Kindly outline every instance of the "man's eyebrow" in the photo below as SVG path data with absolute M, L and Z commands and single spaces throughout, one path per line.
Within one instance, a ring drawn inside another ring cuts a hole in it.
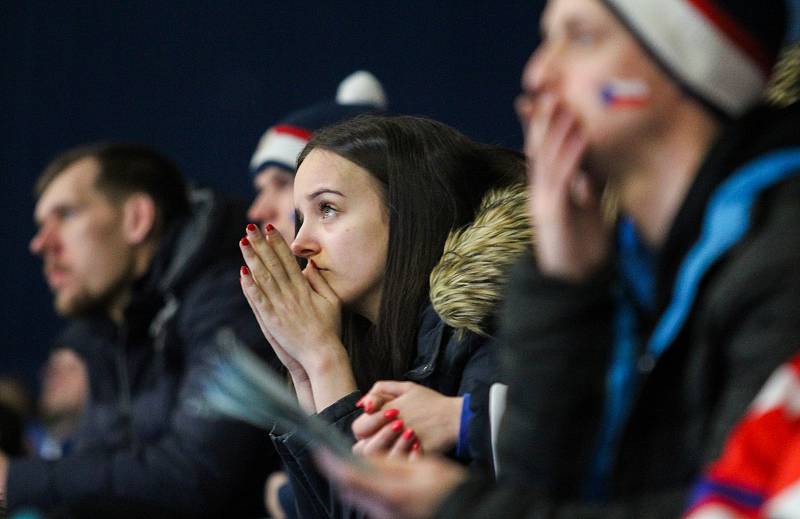
M 329 193 L 337 195 L 345 198 L 345 195 L 339 191 L 333 189 L 327 188 L 322 188 L 315 191 L 306 197 L 308 200 L 312 200 L 319 196 L 323 194 Z

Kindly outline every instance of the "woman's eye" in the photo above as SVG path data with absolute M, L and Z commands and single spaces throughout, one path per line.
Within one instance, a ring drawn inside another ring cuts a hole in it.
M 322 216 L 322 218 L 328 218 L 334 216 L 337 211 L 334 207 L 329 204 L 325 203 L 320 203 L 320 213 Z

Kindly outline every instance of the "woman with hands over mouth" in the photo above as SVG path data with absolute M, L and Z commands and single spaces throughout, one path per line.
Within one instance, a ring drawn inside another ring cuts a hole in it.
M 482 456 L 482 449 L 471 443 L 488 437 L 485 405 L 494 373 L 490 360 L 491 322 L 508 266 L 530 245 L 530 234 L 525 216 L 524 158 L 515 152 L 477 144 L 443 124 L 425 118 L 364 116 L 317 131 L 300 156 L 293 190 L 299 225 L 295 240 L 289 245 L 275 228 L 267 224 L 264 232 L 250 224 L 240 245 L 246 264 L 241 275 L 242 288 L 268 341 L 289 372 L 300 404 L 353 438 L 356 452 L 407 455 L 427 449 L 448 452 L 461 440 L 465 458 Z M 351 513 L 340 505 L 333 488 L 316 471 L 308 445 L 291 431 L 272 431 L 292 483 L 300 517 L 345 516 Z M 380 416 L 353 436 L 351 426 L 364 407 Z M 377 384 L 386 398 L 362 399 L 362 393 L 383 379 L 409 382 Z M 468 430 L 479 423 L 481 431 L 469 438 Z M 308 260 L 302 271 L 294 256 Z

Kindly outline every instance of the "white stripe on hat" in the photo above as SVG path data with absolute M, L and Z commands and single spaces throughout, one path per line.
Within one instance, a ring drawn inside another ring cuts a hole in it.
M 677 77 L 683 83 L 699 96 L 729 115 L 739 115 L 762 94 L 767 79 L 753 60 L 698 10 L 685 0 L 605 0 L 623 16 L 637 34 Z
M 268 162 L 274 162 L 283 166 L 292 171 L 296 170 L 296 164 L 297 158 L 305 146 L 308 142 L 308 140 L 293 134 L 277 131 L 274 129 L 270 129 L 261 138 L 250 162 L 250 167 L 253 172 L 262 165 Z

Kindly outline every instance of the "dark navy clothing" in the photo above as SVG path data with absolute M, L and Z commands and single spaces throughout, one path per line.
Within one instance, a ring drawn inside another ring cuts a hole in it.
M 243 206 L 225 201 L 208 191 L 194 191 L 193 215 L 164 238 L 147 274 L 135 284 L 133 297 L 125 312 L 125 323 L 121 328 L 102 316 L 75 322 L 75 335 L 86 339 L 69 344 L 83 355 L 88 365 L 91 393 L 84 423 L 76 435 L 73 453 L 59 461 L 21 460 L 11 462 L 8 483 L 9 507 L 29 505 L 47 509 L 64 507 L 84 510 L 137 510 L 172 517 L 263 517 L 263 486 L 268 472 L 276 467 L 276 458 L 268 436 L 245 424 L 203 417 L 193 408 L 193 399 L 202 388 L 207 356 L 217 348 L 222 337 L 242 343 L 264 357 L 274 368 L 280 365 L 264 339 L 239 287 L 238 272 L 242 260 L 236 243 L 246 223 Z
M 508 402 L 498 443 L 500 473 L 496 485 L 476 475 L 444 502 L 438 517 L 546 517 L 575 518 L 680 517 L 691 486 L 706 463 L 716 458 L 731 427 L 738 420 L 772 371 L 796 352 L 800 339 L 800 175 L 800 105 L 782 109 L 759 107 L 728 129 L 708 154 L 676 216 L 661 251 L 642 251 L 636 246 L 617 247 L 617 256 L 637 252 L 638 259 L 621 258 L 584 283 L 572 283 L 542 275 L 531 256 L 519 264 L 507 297 L 500 342 L 501 371 L 509 384 Z M 622 228 L 621 245 L 630 238 Z
M 417 353 L 413 368 L 406 375 L 405 380 L 412 381 L 433 389 L 447 396 L 488 393 L 488 388 L 494 377 L 490 355 L 492 339 L 468 332 L 459 337 L 439 317 L 430 305 L 424 312 L 418 336 Z M 282 434 L 273 434 L 273 440 L 284 462 L 296 499 L 298 516 L 303 518 L 359 516 L 357 512 L 350 510 L 338 500 L 335 493 L 326 480 L 317 472 L 312 459 L 310 445 L 289 432 Z M 356 443 L 351 428 L 352 423 L 363 411 L 355 406 L 362 393 L 356 391 L 336 402 L 321 412 L 319 416 L 333 425 Z M 488 454 L 488 446 L 470 445 L 474 457 L 484 460 Z M 485 438 L 484 434 L 475 433 L 475 438 Z

